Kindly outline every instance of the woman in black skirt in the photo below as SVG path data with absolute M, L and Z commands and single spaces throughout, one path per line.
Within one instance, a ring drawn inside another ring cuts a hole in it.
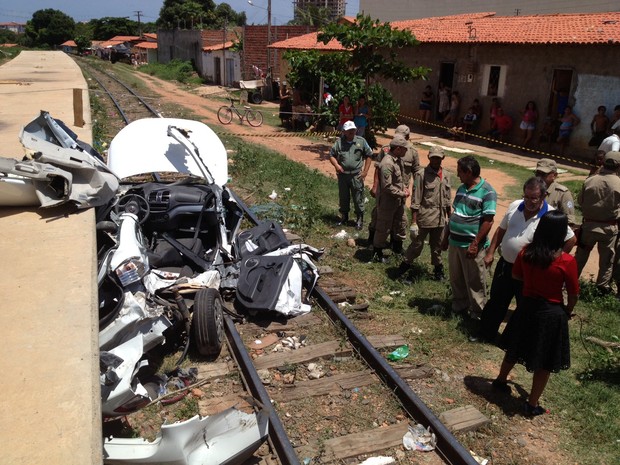
M 576 261 L 572 256 L 562 251 L 568 221 L 566 215 L 555 209 L 546 213 L 540 220 L 533 237 L 533 241 L 520 252 L 513 266 L 513 278 L 523 280 L 523 297 L 502 336 L 499 346 L 506 351 L 498 376 L 492 383 L 494 388 L 507 393 L 512 392 L 507 383 L 507 377 L 516 363 L 523 364 L 528 371 L 533 373 L 532 389 L 524 406 L 525 415 L 539 415 L 547 412 L 538 402 L 552 372 L 568 369 L 570 365 L 570 353 L 568 323 L 578 299 L 579 287 Z M 567 305 L 563 305 L 563 291 L 564 287 L 568 295 Z

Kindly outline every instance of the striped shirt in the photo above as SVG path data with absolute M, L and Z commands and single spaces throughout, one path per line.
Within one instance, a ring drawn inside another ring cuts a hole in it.
M 467 248 L 474 239 L 478 233 L 483 217 L 488 216 L 495 216 L 496 210 L 497 194 L 491 185 L 482 178 L 480 178 L 480 182 L 468 190 L 463 184 L 458 188 L 453 203 L 453 212 L 449 221 L 449 227 L 450 231 L 449 244 L 458 247 Z M 484 239 L 484 244 L 479 244 L 479 248 L 488 247 L 489 242 L 488 237 Z

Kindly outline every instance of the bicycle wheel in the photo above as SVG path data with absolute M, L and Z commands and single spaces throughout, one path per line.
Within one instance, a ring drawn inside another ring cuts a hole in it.
M 220 107 L 217 113 L 218 120 L 223 124 L 230 124 L 233 118 L 233 112 L 231 108 L 227 106 L 224 106 Z
M 246 118 L 250 126 L 257 127 L 261 126 L 263 122 L 263 116 L 261 112 L 257 110 L 247 110 L 246 114 Z

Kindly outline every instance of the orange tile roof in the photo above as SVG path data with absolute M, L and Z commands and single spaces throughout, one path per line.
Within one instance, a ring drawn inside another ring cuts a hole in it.
M 538 15 L 528 16 L 497 16 L 493 13 L 468 14 L 391 22 L 392 26 L 401 29 L 410 30 L 420 42 L 449 43 L 475 42 L 480 43 L 548 44 L 594 44 L 613 43 L 620 44 L 620 12 L 602 13 Z
M 118 41 L 122 42 L 131 41 L 136 41 L 142 39 L 138 36 L 115 36 L 111 38 L 110 37 L 109 41 Z
M 202 51 L 208 52 L 213 51 L 225 49 L 227 49 L 233 46 L 233 42 L 232 41 L 228 41 L 223 44 L 219 44 L 202 47 Z
M 318 32 L 313 32 L 307 34 L 272 43 L 268 48 L 283 49 L 311 50 L 328 51 L 342 51 L 345 49 L 335 38 L 326 44 L 317 41 Z
M 497 16 L 492 12 L 477 13 L 390 22 L 393 27 L 411 31 L 420 42 L 433 43 L 502 43 L 527 44 L 620 44 L 620 12 L 521 16 Z M 326 45 L 316 42 L 317 32 L 277 42 L 269 46 L 273 48 L 306 50 L 310 49 L 336 51 L 344 49 L 338 42 L 332 41 Z
M 157 42 L 149 42 L 145 41 L 137 44 L 136 43 L 134 47 L 138 48 L 147 49 L 156 49 L 159 47 L 158 46 Z
M 144 33 L 142 34 L 145 38 L 150 39 L 156 40 L 157 38 L 157 34 L 155 33 Z
M 76 47 L 77 47 L 77 44 L 72 40 L 68 40 L 61 44 L 61 46 Z

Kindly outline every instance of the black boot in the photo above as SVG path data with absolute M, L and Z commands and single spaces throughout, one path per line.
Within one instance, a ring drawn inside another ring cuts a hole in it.
M 342 212 L 341 217 L 337 223 L 336 222 L 336 226 L 344 226 L 348 223 L 349 219 L 348 213 L 343 213 Z
M 373 247 L 373 253 L 372 260 L 373 262 L 382 263 L 386 263 L 388 258 L 383 255 L 383 248 Z
M 437 281 L 442 281 L 445 279 L 445 275 L 443 265 L 436 265 L 434 268 L 433 278 Z
M 411 265 L 403 261 L 399 266 L 398 270 L 397 271 L 398 277 L 402 277 L 404 275 L 411 269 Z
M 355 225 L 356 230 L 362 230 L 363 226 L 363 214 L 358 214 L 357 216 L 356 223 L 356 227 Z
M 369 228 L 369 233 L 367 243 L 368 246 L 372 246 L 374 240 L 375 230 Z M 620 290 L 620 287 L 619 288 Z
M 403 241 L 397 240 L 392 240 L 392 244 L 391 244 L 393 252 L 396 254 L 398 254 L 402 255 L 403 251 Z

